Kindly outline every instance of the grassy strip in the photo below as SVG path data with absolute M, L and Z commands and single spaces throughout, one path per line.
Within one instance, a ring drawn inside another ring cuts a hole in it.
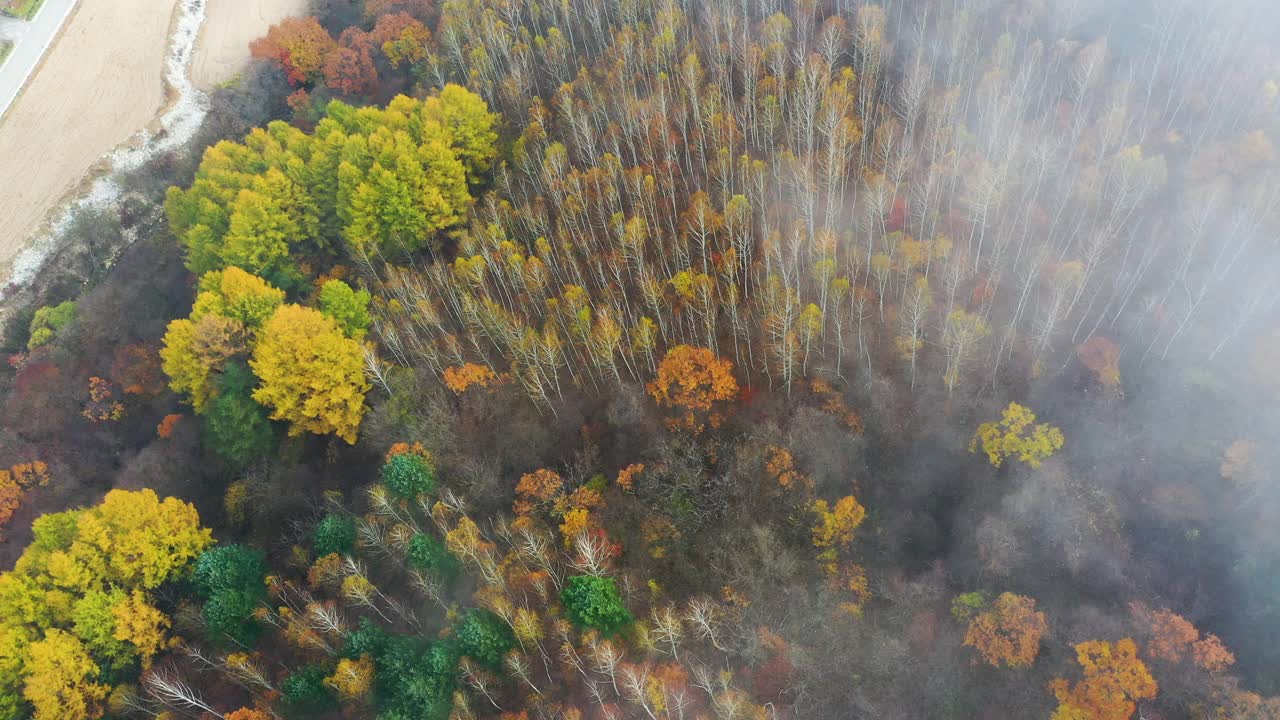
M 2 66 L 13 48 L 13 43 L 6 41 L 0 41 L 0 66 Z
M 9 2 L 4 4 L 0 11 L 11 16 L 30 21 L 42 5 L 45 0 L 17 0 L 17 3 Z

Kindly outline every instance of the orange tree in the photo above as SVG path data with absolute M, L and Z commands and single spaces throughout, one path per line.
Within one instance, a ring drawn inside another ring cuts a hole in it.
M 733 399 L 738 394 L 738 384 L 732 373 L 732 363 L 719 358 L 708 348 L 679 345 L 668 351 L 658 367 L 657 377 L 645 387 L 660 407 L 673 408 L 679 414 L 668 422 L 673 427 L 682 427 L 698 433 L 709 423 L 714 427 L 718 427 L 723 418 L 715 409 L 715 404 Z
M 1048 686 L 1060 704 L 1050 720 L 1128 720 L 1135 710 L 1137 701 L 1154 698 L 1159 688 L 1145 665 L 1137 656 L 1137 647 L 1132 639 L 1126 638 L 1113 644 L 1106 641 L 1088 641 L 1076 645 L 1077 659 L 1083 670 L 1083 679 L 1073 684 L 1062 678 L 1054 679 Z
M 992 609 L 976 615 L 970 620 L 963 645 L 974 647 L 990 665 L 997 667 L 1002 665 L 1013 668 L 1030 666 L 1038 655 L 1040 642 L 1048 627 L 1045 615 L 1035 610 L 1036 601 L 1032 598 L 1005 592 L 996 599 Z

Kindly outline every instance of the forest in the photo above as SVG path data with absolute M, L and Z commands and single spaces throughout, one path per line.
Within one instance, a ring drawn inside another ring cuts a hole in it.
M 1280 301 L 1280 8 L 1264 0 L 313 0 L 311 15 L 285 20 L 252 44 L 253 69 L 221 90 L 195 142 L 133 171 L 119 204 L 81 211 L 54 263 L 6 311 L 0 407 L 0 720 L 375 718 L 379 720 L 1280 719 L 1280 449 Z

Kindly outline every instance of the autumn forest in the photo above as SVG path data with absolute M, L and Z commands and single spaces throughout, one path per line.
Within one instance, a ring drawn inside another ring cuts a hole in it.
M 196 141 L 132 171 L 119 203 L 79 212 L 55 261 L 5 309 L 0 419 L 0 720 L 376 718 L 380 720 L 1280 719 L 1280 454 L 1280 270 L 1280 12 L 1262 0 L 708 0 L 313 0 L 310 15 L 286 19 L 252 44 L 252 70 L 218 90 Z

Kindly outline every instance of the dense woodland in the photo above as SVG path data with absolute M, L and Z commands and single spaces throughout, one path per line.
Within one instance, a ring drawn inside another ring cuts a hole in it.
M 0 718 L 377 718 L 381 720 L 788 720 L 792 718 L 1280 719 L 1280 489 L 1275 481 L 1280 383 L 1280 14 L 1266 2 L 968 0 L 656 0 L 329 0 L 253 43 L 254 68 L 224 90 L 194 146 L 135 171 L 120 206 L 81 214 L 50 271 L 8 311 L 0 404 Z

